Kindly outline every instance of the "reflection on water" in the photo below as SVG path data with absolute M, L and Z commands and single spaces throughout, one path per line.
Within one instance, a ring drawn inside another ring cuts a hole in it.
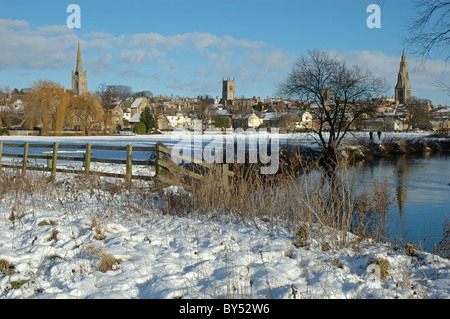
M 358 188 L 363 187 L 369 189 L 375 180 L 381 183 L 387 181 L 396 203 L 392 208 L 388 230 L 392 239 L 401 239 L 407 242 L 412 242 L 421 246 L 428 251 L 432 251 L 434 247 L 442 238 L 443 226 L 447 216 L 450 218 L 450 154 L 425 154 L 423 155 L 402 155 L 392 158 L 379 159 L 366 164 L 360 163 L 349 169 L 349 173 L 354 181 L 354 185 Z

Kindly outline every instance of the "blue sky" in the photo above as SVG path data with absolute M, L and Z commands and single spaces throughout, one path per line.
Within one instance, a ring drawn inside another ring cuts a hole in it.
M 0 15 L 0 87 L 23 88 L 40 79 L 49 79 L 71 88 L 71 72 L 75 67 L 77 41 L 81 42 L 84 69 L 88 72 L 88 90 L 95 91 L 100 83 L 130 85 L 134 91 L 149 90 L 156 95 L 194 96 L 208 94 L 215 97 L 221 95 L 221 77 L 234 77 L 236 81 L 236 93 L 237 97 L 274 96 L 277 84 L 286 77 L 294 61 L 312 48 L 330 51 L 348 62 L 367 66 L 376 74 L 385 78 L 393 88 L 386 95 L 393 95 L 407 25 L 415 14 L 412 0 L 318 0 L 314 1 L 292 0 L 223 0 L 169 0 L 159 1 L 129 0 L 125 1 L 43 0 L 39 1 L 3 0 Z M 435 86 L 438 81 L 450 82 L 450 72 L 446 70 L 443 58 L 437 54 L 427 64 L 425 69 L 416 68 L 415 57 L 406 50 L 414 96 L 432 99 L 434 104 L 450 104 L 450 97 Z M 369 15 L 365 9 L 372 3 L 381 4 L 381 29 L 369 29 L 365 23 Z M 66 12 L 67 6 L 73 3 L 81 7 L 81 29 L 67 29 L 66 21 L 70 14 Z

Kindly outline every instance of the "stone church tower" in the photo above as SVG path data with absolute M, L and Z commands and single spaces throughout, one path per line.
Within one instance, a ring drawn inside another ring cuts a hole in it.
M 226 105 L 228 101 L 234 101 L 235 99 L 235 81 L 234 79 L 232 80 L 228 78 L 227 80 L 223 79 L 222 101 L 222 102 L 225 106 Z
M 80 49 L 80 45 L 78 42 L 78 49 L 76 67 L 75 73 L 73 70 L 72 73 L 72 90 L 75 95 L 81 95 L 86 94 L 88 93 L 87 86 L 87 75 L 85 71 L 83 71 L 81 53 Z
M 406 58 L 404 50 L 403 51 L 403 52 L 400 64 L 400 69 L 398 75 L 398 79 L 397 84 L 395 88 L 395 100 L 400 104 L 405 104 L 411 101 L 412 96 L 411 93 L 411 86 L 409 80 L 409 74 L 408 74 Z

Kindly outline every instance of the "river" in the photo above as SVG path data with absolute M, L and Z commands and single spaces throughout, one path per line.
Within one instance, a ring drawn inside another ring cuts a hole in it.
M 380 183 L 387 181 L 392 195 L 393 202 L 388 218 L 388 234 L 392 240 L 400 239 L 406 242 L 411 242 L 424 249 L 431 252 L 442 238 L 443 228 L 446 218 L 450 218 L 450 154 L 446 153 L 410 155 L 401 155 L 391 158 L 383 158 L 364 163 L 359 163 L 349 169 L 349 173 L 353 180 L 356 188 L 368 187 L 376 181 Z

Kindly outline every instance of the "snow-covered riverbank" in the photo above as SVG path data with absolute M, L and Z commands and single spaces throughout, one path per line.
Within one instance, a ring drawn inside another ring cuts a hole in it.
M 295 245 L 292 230 L 257 220 L 247 221 L 223 218 L 212 220 L 206 216 L 173 216 L 165 214 L 152 198 L 152 193 L 145 196 L 136 195 L 136 190 L 126 191 L 106 182 L 100 190 L 65 175 L 29 193 L 23 190 L 3 194 L 0 203 L 0 264 L 5 264 L 0 275 L 0 298 L 154 298 L 158 299 L 185 298 L 284 298 L 450 298 L 450 261 L 427 253 L 410 256 L 404 250 L 385 244 L 376 244 L 354 237 L 346 248 L 324 247 L 324 235 L 311 233 L 305 247 Z M 386 274 L 370 273 L 376 260 L 388 261 L 389 266 Z M 170 187 L 165 191 L 178 192 L 178 188 Z M 113 259 L 108 269 L 107 257 Z
M 343 248 L 333 247 L 332 231 L 325 237 L 319 227 L 313 226 L 306 245 L 295 245 L 295 231 L 258 220 L 245 220 L 225 217 L 212 219 L 205 215 L 170 215 L 165 213 L 156 193 L 149 193 L 144 184 L 128 189 L 118 180 L 85 180 L 74 175 L 57 174 L 57 179 L 52 182 L 46 180 L 46 173 L 27 172 L 30 186 L 20 187 L 19 176 L 3 168 L 2 173 L 3 192 L 0 197 L 0 298 L 149 298 L 160 299 L 183 298 L 250 298 L 254 299 L 335 298 L 450 298 L 450 261 L 427 253 L 410 254 L 403 248 L 350 236 L 350 244 Z M 154 136 L 65 138 L 47 137 L 0 137 L 3 142 L 22 141 L 36 142 L 87 143 L 121 146 L 129 144 L 144 146 L 161 141 L 173 146 L 178 140 L 172 136 Z M 300 143 L 313 146 L 311 135 L 302 134 L 294 136 L 284 136 L 283 143 Z M 99 171 L 117 171 L 118 167 L 104 166 Z M 180 188 L 168 187 L 165 192 L 182 192 Z

